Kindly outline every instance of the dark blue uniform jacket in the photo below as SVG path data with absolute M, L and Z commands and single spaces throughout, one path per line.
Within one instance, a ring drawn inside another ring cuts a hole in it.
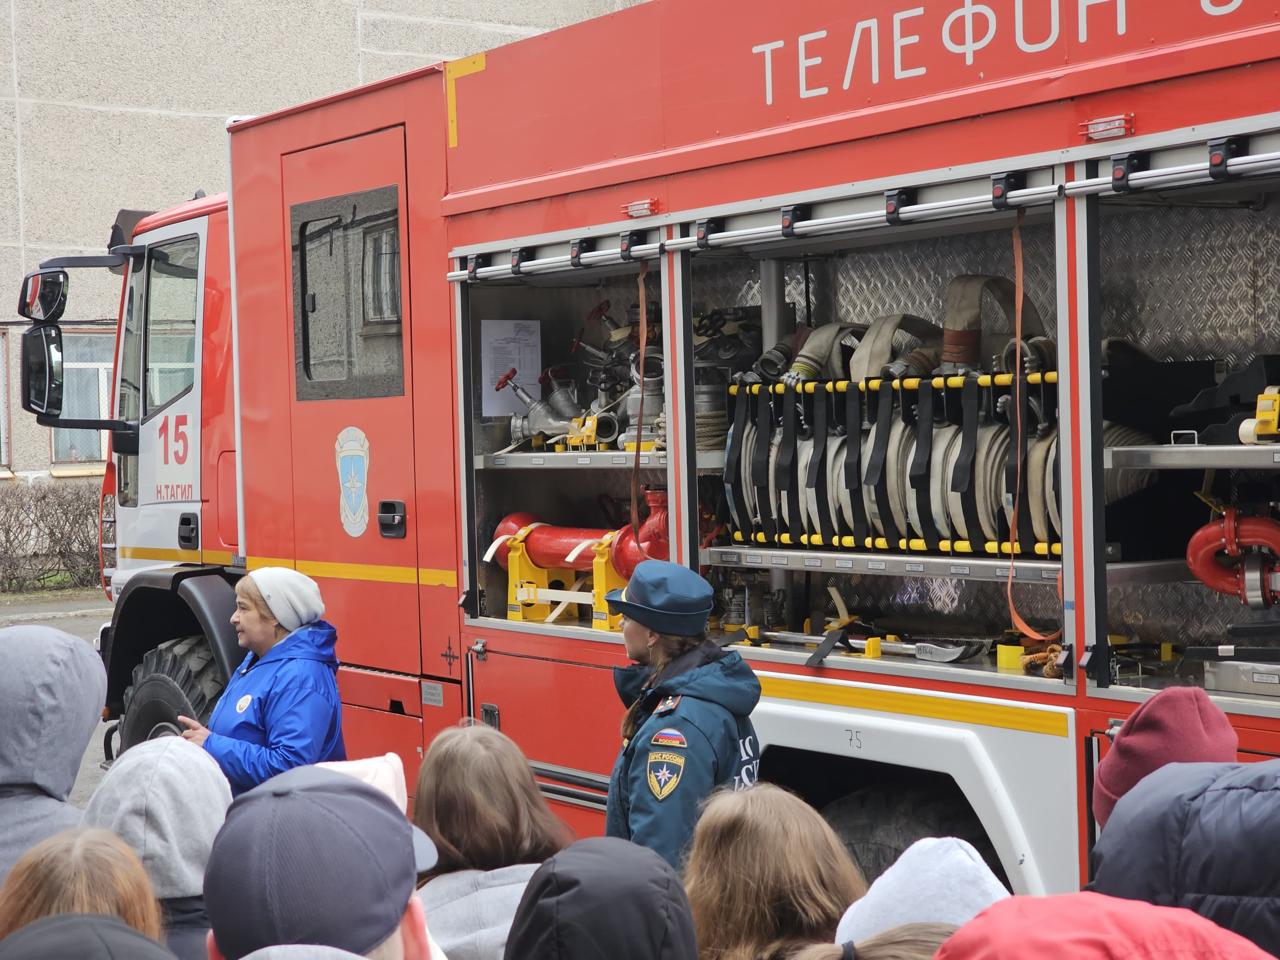
M 228 778 L 234 795 L 245 791 L 292 767 L 346 758 L 341 726 L 341 708 L 336 681 L 336 630 L 326 621 L 317 621 L 292 632 L 259 658 L 250 652 L 234 672 L 208 723 L 210 734 L 203 745 Z
M 650 670 L 642 665 L 614 669 L 615 685 L 625 706 L 642 697 L 642 715 L 647 715 L 632 739 L 624 745 L 614 767 L 609 788 L 606 833 L 652 848 L 677 869 L 692 835 L 701 802 L 719 785 L 732 783 L 736 790 L 753 784 L 758 776 L 759 744 L 749 717 L 760 697 L 759 681 L 737 652 L 726 652 L 708 642 L 672 661 L 649 688 L 643 687 Z

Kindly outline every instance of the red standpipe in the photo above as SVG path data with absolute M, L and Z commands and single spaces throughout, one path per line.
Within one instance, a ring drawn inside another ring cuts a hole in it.
M 638 538 L 629 525 L 621 528 L 611 547 L 611 561 L 619 574 L 629 579 L 637 565 L 645 559 L 667 559 L 669 555 L 667 498 L 664 491 L 646 491 L 645 496 L 649 509 L 649 515 L 638 529 Z M 595 554 L 589 549 L 581 550 L 571 563 L 565 560 L 583 541 L 602 539 L 613 531 L 597 528 L 585 528 L 544 525 L 535 528 L 523 539 L 530 561 L 540 568 L 563 568 L 585 571 L 591 569 Z M 529 513 L 520 512 L 507 515 L 495 528 L 494 537 L 513 536 L 525 527 L 538 522 L 538 518 Z M 495 552 L 494 559 L 503 569 L 507 569 L 509 548 L 505 541 Z
M 1188 566 L 1196 577 L 1213 590 L 1238 597 L 1243 604 L 1249 602 L 1242 558 L 1243 548 L 1262 547 L 1271 554 L 1263 560 L 1261 590 L 1265 605 L 1271 606 L 1277 599 L 1270 586 L 1270 579 L 1280 561 L 1280 524 L 1268 518 L 1238 516 L 1236 509 L 1229 507 L 1221 518 L 1199 529 L 1189 541 L 1186 556 Z

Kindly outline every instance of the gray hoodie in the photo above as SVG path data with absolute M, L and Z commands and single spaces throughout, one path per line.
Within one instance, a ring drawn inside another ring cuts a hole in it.
M 423 904 L 430 933 L 451 960 L 502 960 L 510 927 L 526 886 L 539 864 L 521 864 L 489 871 L 465 870 L 441 875 L 430 881 L 417 893 Z
M 1010 896 L 973 846 L 960 838 L 922 838 L 913 844 L 873 882 L 867 893 L 847 910 L 837 929 L 836 943 L 857 943 L 901 925 L 912 923 L 937 923 L 960 926 L 995 902 Z
M 112 830 L 139 855 L 159 900 L 202 896 L 204 873 L 215 836 L 223 824 L 231 798 L 230 786 L 215 760 L 203 749 L 179 737 L 166 737 L 137 744 L 117 759 L 92 796 L 84 813 L 84 825 Z
M 41 626 L 18 626 L 0 629 L 0 825 L 0 884 L 21 855 L 41 840 L 80 823 L 80 812 L 65 801 L 75 781 L 83 754 L 97 726 L 105 700 L 107 681 L 102 661 L 88 643 L 59 630 Z
M 117 759 L 89 801 L 84 814 L 84 825 L 111 829 L 139 855 L 164 910 L 166 944 L 182 960 L 205 960 L 205 939 L 209 924 L 203 901 L 203 877 L 216 834 L 223 823 L 231 798 L 230 786 L 215 760 L 203 749 L 179 737 L 165 737 L 135 745 Z

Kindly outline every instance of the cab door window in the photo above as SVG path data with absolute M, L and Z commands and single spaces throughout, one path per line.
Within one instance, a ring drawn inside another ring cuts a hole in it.
M 152 247 L 148 254 L 145 341 L 145 417 L 149 417 L 192 389 L 195 381 L 195 346 L 197 313 L 199 300 L 199 240 L 194 236 Z

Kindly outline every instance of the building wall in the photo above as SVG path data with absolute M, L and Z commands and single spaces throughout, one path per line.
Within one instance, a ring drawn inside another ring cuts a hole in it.
M 16 303 L 21 275 L 52 256 L 102 253 L 118 208 L 159 209 L 190 198 L 198 188 L 212 194 L 226 188 L 226 118 L 261 113 L 401 73 L 436 61 L 463 56 L 632 5 L 641 0 L 189 0 L 182 4 L 149 0 L 0 0 L 0 302 Z M 22 324 L 0 327 L 0 358 L 8 357 L 0 383 L 0 476 L 44 475 L 50 468 L 50 434 L 20 408 L 18 354 Z M 120 280 L 105 271 L 75 273 L 66 319 L 104 321 L 100 332 L 113 332 Z M 59 474 L 101 471 L 91 465 L 56 467 Z M 18 321 L 10 307 L 0 321 Z

